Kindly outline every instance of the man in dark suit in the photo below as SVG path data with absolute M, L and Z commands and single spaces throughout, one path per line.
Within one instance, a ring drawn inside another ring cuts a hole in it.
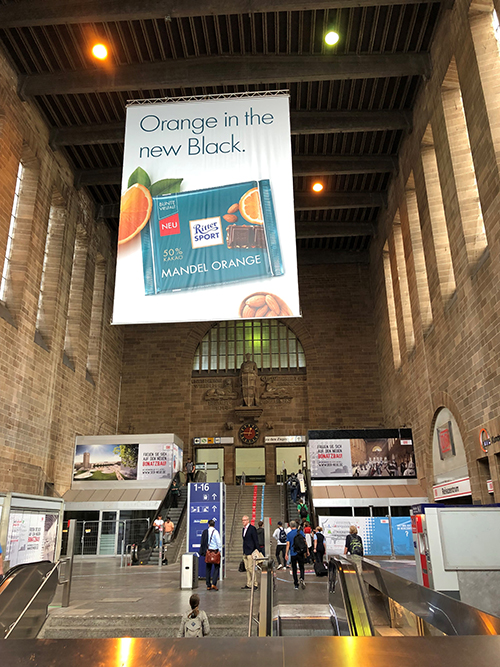
M 247 581 L 245 586 L 241 588 L 251 590 L 252 580 L 252 570 L 254 566 L 254 562 L 253 553 L 258 552 L 254 555 L 260 555 L 259 550 L 259 542 L 256 527 L 250 524 L 249 517 L 245 515 L 242 518 L 243 531 L 242 529 L 243 545 L 243 557 L 245 565 Z M 255 588 L 258 588 L 257 583 L 255 583 Z

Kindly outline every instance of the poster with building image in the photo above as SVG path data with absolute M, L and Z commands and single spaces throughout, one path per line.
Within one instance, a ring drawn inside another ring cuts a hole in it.
M 416 469 L 411 429 L 396 429 L 317 430 L 308 432 L 308 448 L 311 477 L 318 479 L 350 477 L 355 478 L 416 478 Z
M 131 103 L 127 108 L 113 320 L 114 324 L 300 317 L 298 289 L 288 93 L 240 94 L 194 99 L 169 99 Z
M 77 444 L 75 453 L 73 481 L 143 481 L 166 480 L 171 479 L 182 467 L 182 451 L 175 443 L 118 443 L 114 444 Z

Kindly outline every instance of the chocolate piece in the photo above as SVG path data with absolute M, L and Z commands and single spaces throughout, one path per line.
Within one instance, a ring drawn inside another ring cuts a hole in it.
M 261 226 L 245 225 L 238 225 L 234 224 L 227 226 L 227 231 L 226 244 L 229 249 L 240 248 L 244 249 L 253 248 L 266 248 L 266 242 L 264 230 Z
M 264 230 L 263 226 L 255 226 L 254 229 L 254 241 L 251 247 L 262 248 L 266 248 L 266 239 Z
M 227 237 L 226 239 L 227 247 L 231 249 L 236 248 L 248 248 L 252 247 L 253 237 L 253 227 L 249 225 L 239 225 L 233 224 L 227 226 Z

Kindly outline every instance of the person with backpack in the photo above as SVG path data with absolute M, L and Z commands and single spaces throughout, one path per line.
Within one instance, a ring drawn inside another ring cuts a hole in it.
M 348 554 L 360 556 L 363 556 L 363 545 L 361 537 L 358 534 L 357 528 L 355 525 L 351 525 L 349 534 L 346 536 L 346 540 L 344 552 L 344 555 Z
M 292 530 L 287 534 L 286 558 L 290 553 L 291 563 L 295 589 L 299 590 L 299 582 L 302 589 L 305 589 L 305 575 L 304 566 L 305 558 L 308 557 L 309 553 L 304 535 L 301 528 L 297 528 L 297 525 L 295 521 L 291 521 L 290 526 Z M 300 571 L 300 580 L 298 579 L 297 570 L 297 565 Z
M 186 477 L 187 475 L 186 484 L 187 484 L 194 481 L 195 466 L 191 459 L 189 458 L 188 458 L 185 469 L 186 469 Z
M 314 562 L 323 562 L 326 550 L 325 545 L 325 537 L 322 532 L 322 527 L 318 526 L 315 530 L 313 538 L 313 542 L 314 546 L 313 548 L 314 554 Z
M 285 568 L 286 562 L 286 557 L 285 557 L 287 541 L 287 533 L 285 530 L 281 521 L 278 521 L 277 525 L 277 529 L 274 531 L 273 536 L 277 543 L 276 551 L 277 569 Z
M 193 594 L 190 598 L 189 603 L 191 608 L 191 612 L 187 612 L 183 615 L 177 635 L 178 638 L 185 637 L 193 638 L 194 637 L 204 637 L 210 635 L 210 628 L 208 618 L 206 612 L 199 609 L 200 599 L 197 594 Z
M 295 474 L 292 472 L 287 482 L 287 484 L 290 490 L 292 502 L 296 504 L 299 490 L 299 483 Z
M 310 521 L 308 508 L 304 501 L 302 503 L 297 504 L 297 510 L 299 513 L 301 523 L 303 523 L 306 521 Z

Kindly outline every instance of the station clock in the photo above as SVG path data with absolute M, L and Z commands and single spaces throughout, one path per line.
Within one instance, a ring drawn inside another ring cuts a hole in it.
M 241 441 L 244 444 L 250 445 L 255 443 L 259 439 L 260 431 L 257 425 L 253 423 L 244 423 L 239 429 L 238 434 Z

